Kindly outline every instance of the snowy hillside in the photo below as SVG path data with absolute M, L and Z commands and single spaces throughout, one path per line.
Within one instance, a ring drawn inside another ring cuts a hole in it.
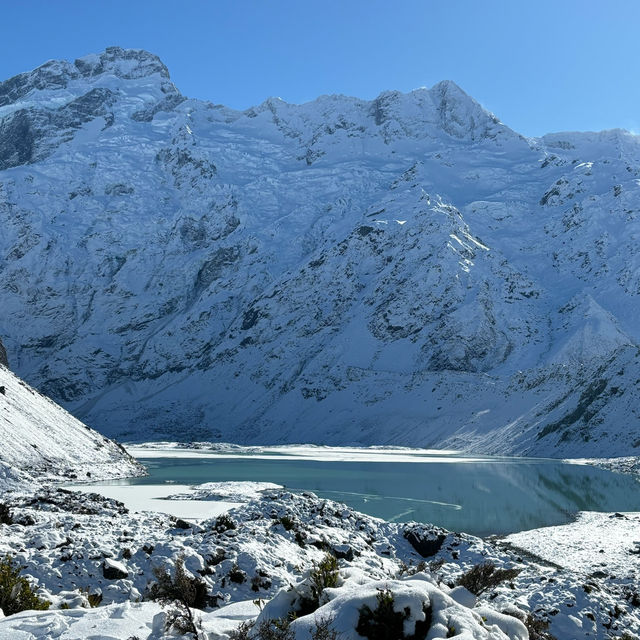
M 640 138 L 623 131 L 554 134 L 527 140 L 507 127 L 450 81 L 409 93 L 385 92 L 372 101 L 327 95 L 304 105 L 292 105 L 273 98 L 243 112 L 183 97 L 171 82 L 166 67 L 149 52 L 111 48 L 71 63 L 54 61 L 0 84 L 0 284 L 3 304 L 0 325 L 17 372 L 96 429 L 126 439 L 217 439 L 245 443 L 311 442 L 445 446 L 489 452 L 561 456 L 630 455 L 640 448 L 640 324 L 640 266 L 636 246 L 640 228 Z
M 113 442 L 87 427 L 49 399 L 41 395 L 13 374 L 4 366 L 0 365 L 0 441 L 2 445 L 0 452 L 0 493 L 12 488 L 18 484 L 45 479 L 76 478 L 82 480 L 141 475 L 142 469 L 126 452 Z
M 356 630 L 363 605 L 375 610 L 377 590 L 392 592 L 394 610 L 400 612 L 409 607 L 403 632 L 376 637 L 427 639 L 453 637 L 468 640 L 619 639 L 640 632 L 638 562 L 630 561 L 631 539 L 638 526 L 638 514 L 581 514 L 575 524 L 520 533 L 505 540 L 485 540 L 464 534 L 451 533 L 429 524 L 385 522 L 308 493 L 299 496 L 282 489 L 262 490 L 258 496 L 239 498 L 242 483 L 224 483 L 241 503 L 223 519 L 178 521 L 164 514 L 128 511 L 122 504 L 93 494 L 87 495 L 52 489 L 13 500 L 11 508 L 14 525 L 0 524 L 0 554 L 12 553 L 39 591 L 39 596 L 52 603 L 49 611 L 28 611 L 0 619 L 0 639 L 12 640 L 61 639 L 130 640 L 133 636 L 161 640 L 189 636 L 164 631 L 167 615 L 153 599 L 149 588 L 157 568 L 171 569 L 182 555 L 187 576 L 200 581 L 205 602 L 192 612 L 205 628 L 201 638 L 228 640 L 242 620 L 247 620 L 292 619 L 291 612 L 298 612 L 288 637 L 304 640 L 334 636 L 312 635 L 314 622 L 325 618 L 341 640 L 363 640 Z M 337 583 L 323 590 L 315 612 L 309 605 L 311 576 L 329 552 L 336 555 Z M 464 574 L 486 562 L 513 574 L 469 593 L 460 581 Z M 541 633 L 527 634 L 518 618 Z M 253 638 L 278 638 L 265 634 Z M 431 608 L 431 622 L 425 614 Z

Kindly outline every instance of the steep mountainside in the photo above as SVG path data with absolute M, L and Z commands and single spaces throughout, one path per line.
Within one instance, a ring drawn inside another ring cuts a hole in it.
M 143 469 L 118 445 L 84 425 L 48 398 L 41 395 L 0 364 L 0 443 L 0 493 L 18 483 L 39 479 L 77 478 L 81 480 L 110 478 L 140 475 Z
M 3 303 L 0 326 L 12 351 L 15 370 L 95 428 L 122 438 L 220 439 L 245 443 L 304 442 L 442 445 L 491 452 L 548 455 L 611 455 L 633 453 L 640 445 L 640 324 L 640 261 L 636 247 L 640 226 L 640 139 L 624 131 L 555 134 L 528 140 L 508 128 L 450 81 L 406 94 L 386 91 L 373 101 L 330 95 L 299 106 L 272 99 L 244 112 L 184 98 L 170 81 L 166 67 L 149 52 L 113 48 L 71 63 L 55 61 L 0 84 L 0 285 Z

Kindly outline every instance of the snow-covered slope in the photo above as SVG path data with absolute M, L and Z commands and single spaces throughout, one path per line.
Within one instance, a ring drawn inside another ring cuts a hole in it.
M 49 399 L 41 395 L 8 370 L 5 366 L 0 365 L 0 460 L 0 493 L 35 480 L 69 478 L 77 478 L 83 480 L 132 476 L 143 473 L 142 467 L 115 443 L 87 427 Z
M 404 627 L 407 637 L 425 637 L 414 626 L 430 602 L 433 616 L 428 638 L 454 637 L 466 640 L 506 640 L 499 629 L 510 639 L 609 640 L 640 632 L 638 580 L 640 568 L 634 560 L 632 539 L 639 524 L 638 514 L 581 514 L 575 524 L 520 533 L 503 540 L 485 540 L 424 524 L 387 522 L 353 511 L 346 506 L 308 494 L 297 495 L 281 489 L 266 490 L 245 500 L 224 519 L 178 521 L 161 513 L 128 511 L 121 503 L 97 496 L 52 489 L 13 499 L 10 505 L 13 524 L 0 524 L 0 554 L 11 554 L 51 607 L 47 612 L 23 612 L 0 620 L 0 639 L 123 640 L 135 637 L 169 640 L 177 635 L 163 632 L 166 618 L 150 599 L 149 587 L 158 568 L 171 569 L 182 556 L 187 575 L 200 578 L 208 600 L 207 611 L 193 610 L 211 639 L 226 640 L 243 619 L 291 619 L 290 612 L 298 611 L 292 630 L 297 640 L 308 640 L 315 620 L 326 619 L 342 640 L 362 640 L 355 630 L 363 604 L 376 609 L 376 589 L 391 591 L 396 612 L 412 609 Z M 311 575 L 328 552 L 336 555 L 339 568 L 338 584 L 323 591 L 316 615 L 300 609 L 310 594 Z M 474 566 L 489 562 L 499 569 L 517 569 L 517 575 L 487 587 L 477 598 L 455 583 Z M 541 632 L 527 636 L 515 618 L 528 619 L 531 626 Z M 100 594 L 99 607 L 90 609 L 90 596 Z M 238 485 L 233 490 L 236 500 L 242 490 Z M 549 635 L 541 633 L 550 622 Z
M 371 102 L 343 96 L 324 96 L 304 105 L 292 105 L 273 98 L 244 112 L 184 98 L 170 81 L 166 67 L 149 52 L 113 48 L 72 62 L 53 62 L 0 84 L 0 287 L 3 303 L 0 330 L 13 354 L 12 365 L 24 377 L 94 427 L 125 439 L 218 439 L 246 443 L 300 442 L 430 445 L 543 455 L 622 455 L 640 447 L 639 264 L 636 246 L 640 228 L 640 138 L 623 131 L 554 134 L 527 140 L 507 127 L 450 81 L 409 93 L 385 92 Z

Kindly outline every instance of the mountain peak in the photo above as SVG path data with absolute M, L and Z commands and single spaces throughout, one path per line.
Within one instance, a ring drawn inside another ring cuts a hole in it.
M 443 79 L 432 86 L 431 91 L 438 93 L 448 93 L 457 94 L 463 96 L 467 98 L 472 99 L 458 84 L 453 81 L 448 79 Z
M 125 49 L 118 47 L 108 47 L 101 53 L 88 55 L 75 60 L 73 64 L 65 60 L 51 60 L 31 71 L 22 73 L 0 83 L 0 107 L 17 102 L 35 90 L 55 90 L 67 88 L 70 81 L 80 78 L 94 78 L 105 75 L 112 75 L 118 78 L 128 80 L 147 77 L 157 73 L 164 79 L 169 79 L 168 69 L 157 56 L 146 51 L 135 49 Z
M 109 47 L 99 54 L 91 54 L 75 60 L 74 66 L 83 77 L 92 77 L 108 73 L 124 79 L 135 79 L 149 76 L 158 73 L 163 77 L 169 79 L 168 69 L 156 55 L 140 49 L 124 49 L 120 47 Z
M 430 88 L 422 87 L 407 93 L 396 91 L 383 91 L 371 102 L 370 113 L 379 127 L 391 120 L 396 120 L 404 126 L 413 126 L 417 135 L 434 126 L 454 138 L 474 141 L 518 136 L 514 132 L 500 122 L 496 116 L 487 110 L 451 80 L 443 80 Z

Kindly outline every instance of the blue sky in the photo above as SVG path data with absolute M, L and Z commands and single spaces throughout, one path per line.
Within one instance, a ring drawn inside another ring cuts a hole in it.
M 640 35 L 640 3 L 636 0 L 364 0 L 194 0 L 181 3 L 158 0 L 8 0 L 3 3 L 0 30 L 0 79 L 5 79 L 54 58 L 72 59 L 113 45 L 147 49 L 159 55 L 170 70 L 173 81 L 185 95 L 244 109 L 274 95 L 290 102 L 303 102 L 327 93 L 341 93 L 371 99 L 386 88 L 407 91 L 420 86 L 430 86 L 443 79 L 451 79 L 510 126 L 527 136 L 562 130 L 596 130 L 618 127 L 640 132 Z

